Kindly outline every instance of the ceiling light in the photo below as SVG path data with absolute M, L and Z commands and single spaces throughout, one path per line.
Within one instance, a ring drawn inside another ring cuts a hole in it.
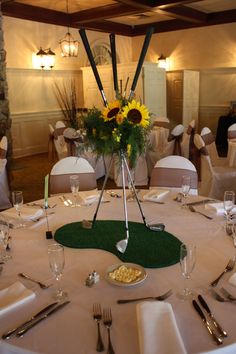
M 74 39 L 69 30 L 69 26 L 68 25 L 68 30 L 64 38 L 59 42 L 61 47 L 61 55 L 64 57 L 77 57 L 78 55 L 78 48 L 79 44 L 78 40 L 74 40 Z M 69 17 L 68 4 L 68 0 L 66 0 L 66 9 L 68 17 Z

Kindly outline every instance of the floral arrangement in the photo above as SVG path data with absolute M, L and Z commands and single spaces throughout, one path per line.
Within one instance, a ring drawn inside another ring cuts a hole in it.
M 96 108 L 88 110 L 87 114 L 82 116 L 86 132 L 89 146 L 98 154 L 103 155 L 117 153 L 123 150 L 127 157 L 131 168 L 134 167 L 138 156 L 144 152 L 146 147 L 147 135 L 149 129 L 150 119 L 150 115 L 146 106 L 135 100 L 129 101 L 123 98 L 107 104 L 102 111 Z

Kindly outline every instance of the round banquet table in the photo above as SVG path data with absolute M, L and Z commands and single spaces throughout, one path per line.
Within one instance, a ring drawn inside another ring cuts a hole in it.
M 116 303 L 117 299 L 131 298 L 145 296 L 156 296 L 172 288 L 174 294 L 167 300 L 172 306 L 183 342 L 188 353 L 198 353 L 213 350 L 216 346 L 193 307 L 191 301 L 182 301 L 175 295 L 183 289 L 184 283 L 179 264 L 161 268 L 146 268 L 147 276 L 144 282 L 132 287 L 123 287 L 110 284 L 105 278 L 106 271 L 109 266 L 121 262 L 116 256 L 106 251 L 94 249 L 78 249 L 65 247 L 65 268 L 62 280 L 63 289 L 68 292 L 71 303 L 36 326 L 21 338 L 12 337 L 7 343 L 23 349 L 39 353 L 52 354 L 96 354 L 97 328 L 92 316 L 92 309 L 93 303 L 101 303 L 102 307 L 111 307 L 113 318 L 111 333 L 113 344 L 116 354 L 139 354 L 138 330 L 136 316 L 136 303 L 132 303 L 120 305 Z M 148 223 L 155 222 L 163 222 L 166 226 L 166 230 L 174 235 L 182 242 L 193 241 L 197 246 L 197 262 L 190 281 L 191 287 L 198 293 L 203 295 L 215 316 L 229 334 L 221 348 L 227 353 L 227 346 L 236 343 L 235 304 L 217 302 L 211 295 L 209 291 L 209 283 L 222 272 L 229 259 L 236 254 L 231 237 L 225 235 L 223 216 L 218 216 L 212 211 L 213 220 L 209 220 L 198 214 L 182 208 L 180 204 L 173 200 L 175 194 L 169 193 L 164 200 L 165 204 L 159 204 L 152 202 L 146 201 L 141 204 Z M 17 274 L 21 272 L 28 273 L 33 277 L 45 282 L 52 283 L 52 277 L 49 267 L 47 251 L 48 244 L 55 242 L 45 238 L 46 226 L 45 218 L 37 222 L 29 222 L 26 228 L 11 229 L 12 243 L 12 260 L 7 261 L 1 275 L 0 290 L 19 280 Z M 1 315 L 0 328 L 0 335 L 25 320 L 52 301 L 53 286 L 44 291 L 28 280 L 19 279 L 24 285 L 36 292 L 36 298 Z M 86 219 L 92 220 L 97 204 L 75 208 L 66 207 L 57 195 L 49 199 L 49 205 L 58 204 L 55 208 L 48 210 L 56 212 L 49 216 L 50 229 L 54 232 L 65 224 Z M 101 204 L 98 214 L 98 219 L 106 220 L 124 220 L 122 198 L 113 198 L 105 192 L 105 199 L 111 202 Z M 130 201 L 128 205 L 128 215 L 129 221 L 143 222 L 136 202 Z M 85 279 L 94 269 L 100 276 L 100 281 L 91 287 L 85 286 Z M 232 272 L 226 274 L 220 282 L 219 287 L 223 285 L 236 295 L 236 288 L 229 284 L 228 280 Z M 101 331 L 105 343 L 107 342 L 106 329 L 101 324 Z M 4 353 L 4 346 L 5 342 L 0 341 L 0 353 Z M 120 238 L 125 237 L 125 232 Z M 193 200 L 199 198 L 195 196 Z

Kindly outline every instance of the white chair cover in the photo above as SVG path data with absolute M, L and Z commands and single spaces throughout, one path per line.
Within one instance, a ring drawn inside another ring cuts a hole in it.
M 9 197 L 9 188 L 7 174 L 6 166 L 7 164 L 7 159 L 0 159 L 0 210 L 8 209 L 8 208 L 12 207 Z
M 208 152 L 211 160 L 212 166 L 221 166 L 229 164 L 227 158 L 219 157 L 216 146 L 215 142 L 215 138 L 211 131 L 208 127 L 204 127 L 201 131 L 201 133 L 200 134 L 204 142 L 207 147 Z
M 191 149 L 193 142 L 193 136 L 195 132 L 195 120 L 192 120 L 189 124 L 186 130 L 183 135 L 183 138 L 181 144 L 181 148 L 182 156 L 186 158 L 191 160 L 191 156 L 190 155 Z
M 57 121 L 55 125 L 54 136 L 54 143 L 58 158 L 58 160 L 62 159 L 68 156 L 68 152 L 67 145 L 64 138 L 63 133 L 66 128 L 65 124 L 61 121 Z
M 226 190 L 234 190 L 236 193 L 236 169 L 225 166 L 212 166 L 211 159 L 206 146 L 202 138 L 199 134 L 195 134 L 194 138 L 194 142 L 199 152 L 200 164 L 200 174 L 199 193 L 202 195 L 221 200 L 223 200 L 224 192 Z
M 97 188 L 95 173 L 93 168 L 88 161 L 83 158 L 79 158 L 71 156 L 60 160 L 53 167 L 50 173 L 50 194 L 53 194 L 71 192 L 69 177 L 71 175 L 78 174 L 80 177 L 80 183 L 79 190 L 83 191 L 84 190 L 89 190 Z
M 196 195 L 198 194 L 198 178 L 196 169 L 194 165 L 187 159 L 181 156 L 172 155 L 159 160 L 156 164 L 151 174 L 150 187 L 155 187 L 166 188 L 174 190 L 181 192 L 182 186 L 182 175 L 189 175 L 191 178 L 191 186 L 189 194 Z
M 8 141 L 6 136 L 3 136 L 0 142 L 0 157 L 1 159 L 5 159 L 7 155 Z
M 228 129 L 228 134 L 227 132 L 228 140 L 228 147 L 227 158 L 229 167 L 236 167 L 236 124 L 232 124 Z

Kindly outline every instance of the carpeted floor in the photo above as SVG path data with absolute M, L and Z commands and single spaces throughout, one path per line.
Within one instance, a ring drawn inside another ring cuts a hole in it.
M 42 153 L 44 154 L 39 154 L 16 159 L 13 160 L 11 168 L 10 179 L 10 190 L 23 190 L 24 200 L 25 203 L 29 202 L 43 198 L 44 194 L 44 178 L 50 171 L 52 167 L 56 162 L 56 160 L 53 161 L 48 159 L 48 153 Z M 106 188 L 117 188 L 114 181 L 108 179 Z M 101 190 L 104 179 L 102 178 L 97 181 L 99 190 L 100 188 Z

